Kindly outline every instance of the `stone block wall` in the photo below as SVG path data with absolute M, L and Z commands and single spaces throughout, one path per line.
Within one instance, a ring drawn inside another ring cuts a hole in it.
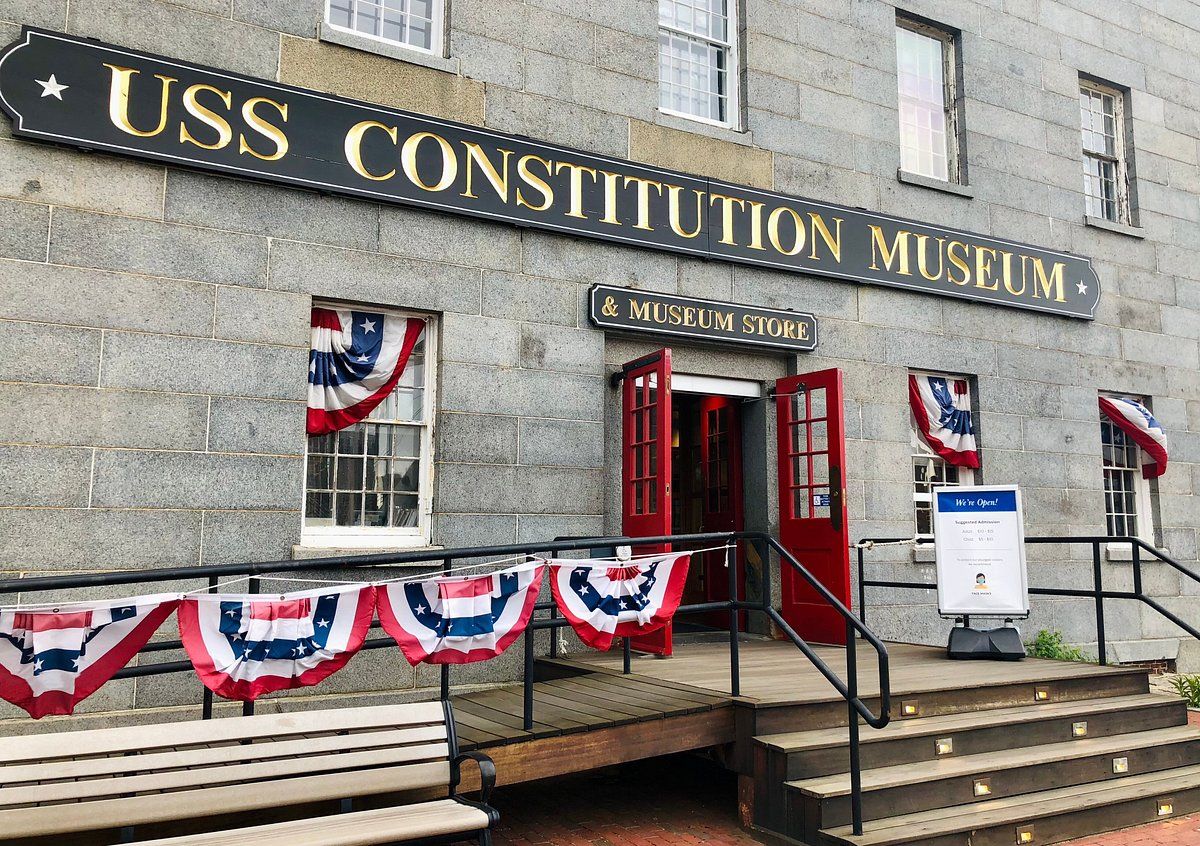
M 288 558 L 300 537 L 307 312 L 314 297 L 435 311 L 440 319 L 434 544 L 471 545 L 610 531 L 619 527 L 614 368 L 657 344 L 605 336 L 586 323 L 585 289 L 599 282 L 815 312 L 822 325 L 819 351 L 795 359 L 677 346 L 679 370 L 765 380 L 836 365 L 845 371 L 852 536 L 909 535 L 913 529 L 905 378 L 910 367 L 970 374 L 978 389 L 984 481 L 1023 484 L 1030 535 L 1103 531 L 1097 390 L 1147 394 L 1172 441 L 1172 468 L 1156 485 L 1161 544 L 1195 567 L 1200 502 L 1200 15 L 1193 6 L 1124 0 L 1097 6 L 1084 0 L 906 1 L 901 9 L 962 30 L 969 197 L 899 182 L 893 1 L 742 0 L 744 128 L 734 133 L 657 112 L 657 24 L 652 3 L 564 0 L 450 0 L 449 59 L 434 67 L 320 41 L 321 0 L 280 3 L 255 0 L 0 0 L 0 40 L 12 41 L 23 23 L 663 166 L 1080 253 L 1092 257 L 1105 287 L 1096 322 L 1073 321 L 937 297 L 716 263 L 234 180 L 22 141 L 0 124 L 0 397 L 0 568 L 8 575 Z M 1130 87 L 1140 238 L 1084 225 L 1077 86 L 1080 72 Z M 938 642 L 945 634 L 927 596 L 877 590 L 870 598 L 881 635 Z M 87 704 L 93 712 L 178 703 L 164 679 L 118 683 Z M 1035 555 L 1031 581 L 1046 585 L 1087 583 L 1090 552 L 1055 548 Z M 374 654 L 335 691 L 411 688 L 432 681 Z M 1039 601 L 1030 628 L 1055 625 L 1077 642 L 1094 641 L 1087 602 Z M 1137 641 L 1175 636 L 1151 611 L 1127 605 L 1109 609 L 1110 639 Z M 1198 587 L 1150 564 L 1146 581 L 1169 606 L 1189 614 Z M 873 574 L 921 577 L 930 567 L 906 548 L 874 552 Z M 1104 563 L 1115 584 L 1129 577 L 1128 564 Z

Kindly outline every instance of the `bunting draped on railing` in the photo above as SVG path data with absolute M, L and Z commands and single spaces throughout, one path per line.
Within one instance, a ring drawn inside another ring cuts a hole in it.
M 307 413 L 307 433 L 312 436 L 334 432 L 365 419 L 395 388 L 426 324 L 419 318 L 404 318 L 390 313 L 316 307 L 311 312 L 311 340 Z
M 158 595 L 103 602 L 0 608 L 0 698 L 26 710 L 35 719 L 51 714 L 68 714 L 130 661 L 177 608 L 180 639 L 202 684 L 224 698 L 247 701 L 275 691 L 315 685 L 340 669 L 362 648 L 375 614 L 411 664 L 466 664 L 500 656 L 529 627 L 545 571 L 550 570 L 552 592 L 559 609 L 586 645 L 607 650 L 615 638 L 645 634 L 663 627 L 678 610 L 691 554 L 684 551 L 625 560 L 551 560 L 521 556 L 522 564 L 473 575 L 433 575 L 368 584 L 338 584 L 281 595 L 202 593 Z
M 631 637 L 650 633 L 661 628 L 672 618 L 680 603 L 691 553 L 671 553 L 625 562 L 586 560 L 549 561 L 552 591 L 557 605 L 585 645 L 601 650 L 609 650 L 615 637 Z
M 205 686 L 224 698 L 250 701 L 273 691 L 315 685 L 342 667 L 360 650 L 375 614 L 375 587 L 357 584 L 290 594 L 273 599 L 257 595 L 198 595 L 183 599 L 178 616 L 181 639 L 195 670 Z
M 1143 476 L 1148 479 L 1160 476 L 1166 471 L 1168 460 L 1167 444 L 1164 429 L 1146 406 L 1131 397 L 1112 397 L 1100 396 L 1099 401 L 1099 410 L 1141 448 Z
M 977 469 L 980 464 L 968 401 L 966 381 L 926 375 L 910 374 L 909 379 L 910 406 L 918 428 L 926 441 L 936 454 L 951 465 Z
M 159 595 L 92 603 L 73 603 L 68 607 L 53 607 L 0 611 L 0 697 L 26 711 L 35 719 L 48 715 L 71 715 L 76 705 L 96 691 L 133 658 L 180 602 L 178 595 Z

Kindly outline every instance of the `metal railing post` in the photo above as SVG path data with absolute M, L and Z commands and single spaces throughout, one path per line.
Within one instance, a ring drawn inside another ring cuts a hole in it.
M 1102 566 L 1099 540 L 1092 540 L 1093 558 L 1093 585 L 1095 598 L 1098 662 L 1101 666 L 1107 665 L 1106 637 L 1103 600 L 1103 585 Z
M 242 716 L 252 716 L 255 712 L 255 704 L 253 700 L 243 701 L 242 708 Z M 248 593 L 254 595 L 258 594 L 260 589 L 260 580 L 256 577 L 251 577 L 248 582 Z
M 1140 599 L 1143 594 L 1141 563 L 1141 549 L 1139 543 L 1132 543 L 1133 582 L 1134 592 Z
M 534 685 L 533 676 L 534 654 L 534 629 L 531 624 L 526 629 L 523 635 L 524 656 L 523 677 L 523 727 L 525 731 L 532 731 L 534 718 Z
M 863 546 L 857 544 L 858 592 L 859 596 L 858 615 L 861 622 L 866 625 L 866 598 L 865 573 L 864 550 Z
M 630 640 L 628 637 L 623 637 L 622 640 L 623 662 L 623 673 L 627 675 L 631 673 L 631 660 L 632 656 Z
M 859 715 L 855 706 L 858 695 L 857 662 L 857 645 L 854 628 L 849 620 L 846 620 L 846 633 L 847 697 L 852 815 L 852 831 L 855 836 L 863 835 L 863 825 L 859 728 Z
M 731 696 L 740 696 L 740 663 L 738 633 L 739 612 L 737 604 L 738 600 L 738 587 L 736 559 L 736 544 L 731 542 L 725 551 L 725 561 L 728 572 L 729 595 L 731 604 L 729 612 L 730 664 Z
M 450 697 L 450 674 L 451 672 L 449 663 L 440 665 L 439 686 L 440 699 L 444 702 L 448 701 Z M 448 574 L 452 567 L 452 558 L 445 558 L 443 561 L 443 575 Z

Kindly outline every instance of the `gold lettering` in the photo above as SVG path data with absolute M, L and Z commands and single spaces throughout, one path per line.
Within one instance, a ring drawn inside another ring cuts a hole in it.
M 795 255 L 804 249 L 806 238 L 806 231 L 800 215 L 793 209 L 787 206 L 779 206 L 772 210 L 768 217 L 767 224 L 768 239 L 775 250 L 784 255 Z M 780 242 L 779 221 L 784 213 L 790 215 L 793 221 L 795 234 L 793 244 L 790 249 L 785 249 Z
M 1032 295 L 1035 299 L 1039 298 L 1039 287 L 1045 299 L 1052 299 L 1058 302 L 1064 302 L 1063 285 L 1063 278 L 1065 270 L 1064 264 L 1060 262 L 1055 262 L 1052 267 L 1051 274 L 1047 277 L 1042 258 L 1032 257 L 1035 280 Z M 1055 296 L 1051 296 L 1051 287 L 1055 288 Z
M 763 241 L 763 228 L 762 211 L 766 204 L 755 201 L 747 201 L 751 212 L 750 217 L 751 235 L 751 239 L 747 246 L 751 249 L 764 250 Z
M 927 243 L 930 236 L 923 234 L 915 234 L 918 270 L 925 279 L 932 281 L 936 281 L 940 279 L 944 271 L 944 261 L 943 246 L 946 240 L 940 237 L 936 238 L 938 262 L 938 269 L 936 274 L 928 273 L 927 252 Z
M 799 323 L 797 326 L 797 340 L 809 340 L 809 324 L 805 323 Z
M 819 235 L 833 256 L 835 262 L 840 263 L 841 245 L 841 226 L 844 220 L 840 218 L 834 218 L 836 225 L 836 236 L 831 233 L 824 220 L 819 214 L 812 212 L 807 212 L 812 222 L 814 236 L 811 240 L 811 251 L 809 259 L 818 260 L 817 250 L 816 235 Z
M 733 237 L 733 216 L 732 207 L 736 204 L 740 210 L 744 210 L 745 204 L 744 200 L 714 193 L 710 197 L 710 207 L 714 204 L 719 204 L 721 208 L 722 236 L 719 240 L 722 244 L 737 246 Z
M 582 166 L 567 162 L 560 161 L 556 163 L 555 174 L 560 173 L 565 169 L 569 171 L 569 209 L 565 215 L 581 219 L 587 219 L 582 210 L 582 176 L 585 172 L 592 178 L 593 184 L 596 180 L 597 172 L 594 168 Z
M 704 192 L 691 189 L 696 198 L 695 209 L 695 228 L 690 232 L 683 230 L 680 219 L 680 194 L 683 190 L 681 186 L 667 184 L 668 196 L 668 216 L 671 229 L 681 237 L 690 239 L 695 237 L 700 233 L 703 223 L 703 209 L 702 205 Z
M 868 225 L 872 232 L 872 261 L 869 269 L 880 270 L 877 261 L 877 253 L 882 259 L 886 270 L 891 271 L 893 262 L 898 259 L 898 275 L 911 275 L 909 268 L 909 232 L 905 230 L 898 230 L 890 248 L 885 239 L 881 227 L 874 225 Z
M 403 172 L 412 184 L 426 191 L 433 192 L 442 191 L 451 186 L 457 177 L 458 163 L 454 149 L 447 140 L 432 132 L 422 131 L 410 135 L 403 144 L 401 150 L 401 164 Z M 433 139 L 438 146 L 441 156 L 441 177 L 431 185 L 425 183 L 421 178 L 417 168 L 417 155 L 421 142 L 426 139 Z
M 605 213 L 600 222 L 620 226 L 621 222 L 617 214 L 617 201 L 616 196 L 619 174 L 605 171 L 600 171 L 604 181 L 604 205 Z
M 382 130 L 389 136 L 394 146 L 398 141 L 398 131 L 396 127 L 390 127 L 377 121 L 369 120 L 360 122 L 352 127 L 347 133 L 344 143 L 344 148 L 346 159 L 356 173 L 364 178 L 376 181 L 382 181 L 392 178 L 396 172 L 394 168 L 385 174 L 375 175 L 368 171 L 361 157 L 361 146 L 364 135 L 370 129 L 377 129 Z
M 1021 292 L 1014 291 L 1012 285 L 1012 263 L 1013 253 L 1006 251 L 1000 251 L 1002 269 L 1001 274 L 1004 286 L 1007 291 L 1015 296 L 1019 296 L 1025 289 L 1023 284 Z
M 950 263 L 962 271 L 962 277 L 957 279 L 952 271 L 948 271 L 947 276 L 948 280 L 956 285 L 963 286 L 969 283 L 971 279 L 971 268 L 967 260 L 969 247 L 963 242 L 956 240 L 951 240 L 947 247 L 947 257 Z M 961 248 L 962 256 L 957 256 L 955 252 L 956 247 Z
M 511 150 L 496 148 L 501 155 L 501 168 L 503 172 L 498 171 L 479 144 L 467 141 L 462 141 L 467 153 L 465 172 L 465 190 L 460 196 L 477 199 L 473 191 L 473 178 L 474 166 L 478 165 L 482 170 L 485 177 L 496 193 L 504 203 L 508 202 L 509 159 L 512 154 Z
M 682 325 L 686 327 L 694 327 L 696 324 L 696 308 L 689 306 L 684 306 L 682 313 Z
M 624 176 L 623 187 L 628 188 L 631 183 L 636 185 L 637 222 L 634 228 L 643 230 L 652 231 L 653 227 L 649 224 L 649 188 L 653 186 L 661 197 L 663 183 L 634 176 Z
M 672 304 L 667 307 L 669 322 L 675 325 L 679 325 L 681 322 L 682 307 L 678 305 Z
M 282 158 L 289 150 L 289 142 L 284 132 L 258 115 L 255 109 L 261 104 L 267 104 L 276 108 L 285 124 L 288 119 L 288 104 L 280 103 L 265 97 L 254 97 L 244 103 L 241 110 L 243 120 L 252 129 L 274 143 L 276 151 L 268 155 L 259 153 L 250 147 L 244 134 L 239 134 L 239 154 L 248 153 L 255 157 L 265 161 L 273 161 Z
M 976 287 L 986 290 L 994 291 L 998 290 L 999 281 L 993 281 L 991 285 L 987 285 L 992 271 L 992 262 L 997 256 L 997 251 L 991 248 L 976 246 L 976 261 L 975 265 L 976 271 Z M 986 254 L 990 254 L 990 259 Z
M 649 310 L 646 304 L 631 298 L 630 303 L 630 318 L 641 321 L 647 321 L 650 319 Z
M 728 332 L 733 332 L 733 315 L 730 313 L 716 313 L 716 329 Z
M 193 84 L 186 89 L 183 96 L 183 106 L 188 113 L 216 131 L 218 137 L 215 143 L 204 143 L 193 137 L 184 122 L 180 121 L 180 130 L 179 137 L 180 143 L 190 143 L 205 149 L 216 150 L 227 146 L 232 140 L 232 128 L 225 118 L 198 102 L 198 94 L 202 91 L 208 91 L 216 94 L 228 109 L 232 107 L 232 97 L 230 92 L 221 90 L 206 84 Z
M 754 318 L 750 315 L 744 315 L 742 321 L 743 329 L 743 333 L 750 334 L 755 334 L 754 323 Z
M 154 74 L 161 84 L 159 122 L 153 130 L 147 131 L 139 130 L 132 125 L 129 118 L 129 96 L 132 76 L 141 72 L 134 69 L 104 63 L 112 72 L 109 100 L 109 114 L 111 122 L 124 132 L 139 137 L 154 137 L 162 132 L 166 127 L 170 87 L 179 80 L 164 75 Z
M 549 184 L 541 177 L 531 172 L 529 168 L 529 161 L 535 161 L 541 164 L 546 170 L 547 177 L 553 173 L 553 162 L 532 154 L 523 155 L 518 161 L 517 168 L 518 175 L 524 183 L 542 195 L 541 203 L 533 204 L 527 201 L 520 187 L 516 188 L 516 204 L 521 207 L 525 207 L 535 211 L 544 211 L 552 205 L 554 197 L 553 190 Z

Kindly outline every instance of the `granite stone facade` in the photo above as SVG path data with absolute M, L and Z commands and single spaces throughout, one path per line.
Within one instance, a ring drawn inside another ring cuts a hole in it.
M 884 0 L 742 0 L 743 132 L 734 132 L 658 113 L 656 8 L 634 0 L 449 0 L 448 59 L 406 61 L 321 40 L 322 0 L 0 0 L 0 41 L 14 41 L 21 25 L 42 26 L 243 73 L 498 129 L 600 153 L 1090 256 L 1105 287 L 1094 323 L 914 293 L 698 260 L 491 223 L 292 190 L 17 140 L 0 120 L 0 510 L 0 567 L 9 575 L 289 558 L 300 553 L 308 315 L 313 297 L 433 312 L 440 319 L 432 544 L 443 546 L 502 543 L 619 530 L 617 394 L 607 377 L 621 363 L 662 345 L 591 329 L 585 314 L 587 286 L 599 282 L 815 313 L 821 325 L 818 351 L 795 357 L 673 343 L 677 372 L 760 380 L 835 366 L 844 370 L 851 537 L 908 536 L 914 532 L 906 375 L 913 368 L 968 374 L 977 388 L 984 482 L 1022 484 L 1029 534 L 1094 534 L 1105 530 L 1097 391 L 1147 395 L 1171 442 L 1171 468 L 1154 486 L 1158 545 L 1196 567 L 1200 496 L 1200 6 L 1180 0 L 904 0 L 900 9 L 960 30 L 969 191 L 954 194 L 899 180 L 894 2 Z M 1129 88 L 1139 230 L 1118 232 L 1085 223 L 1081 185 L 1078 83 L 1081 73 Z M 1123 660 L 1169 656 L 1200 666 L 1200 644 L 1178 644 L 1178 631 L 1148 608 L 1109 603 L 1109 637 Z M 309 696 L 356 699 L 375 691 L 417 690 L 437 680 L 385 651 L 363 656 Z M 873 591 L 873 626 L 884 637 L 940 643 L 946 632 L 928 595 Z M 199 692 L 169 677 L 113 683 L 84 705 L 90 713 L 189 705 Z M 755 529 L 775 524 L 773 414 L 747 413 L 747 465 L 766 481 L 752 490 Z M 1030 564 L 1033 585 L 1089 585 L 1089 549 L 1039 548 Z M 1091 605 L 1084 600 L 1038 600 L 1028 630 L 1056 626 L 1073 642 L 1095 642 Z M 1194 622 L 1199 587 L 1163 565 L 1146 564 L 1146 587 L 1167 606 Z M 906 546 L 872 552 L 872 574 L 928 579 L 933 565 Z M 479 683 L 513 671 L 515 655 L 462 676 Z M 1112 585 L 1130 582 L 1128 563 L 1104 560 Z

